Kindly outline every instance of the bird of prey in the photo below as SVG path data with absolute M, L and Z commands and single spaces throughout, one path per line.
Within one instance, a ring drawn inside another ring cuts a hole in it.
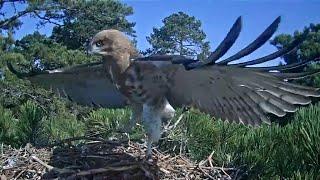
M 122 32 L 115 30 L 105 30 L 98 33 L 93 37 L 89 48 L 91 53 L 102 55 L 102 62 L 94 63 L 35 73 L 17 73 L 9 63 L 10 70 L 21 77 L 51 89 L 75 102 L 86 105 L 110 108 L 117 108 L 129 105 L 133 108 L 129 129 L 139 120 L 144 124 L 147 135 L 147 155 L 151 156 L 151 145 L 159 140 L 161 133 L 161 120 L 173 118 L 176 107 L 190 106 L 196 108 L 217 118 L 231 122 L 254 126 L 258 126 L 264 123 L 270 124 L 268 113 L 282 118 L 288 113 L 295 112 L 298 105 L 305 105 L 311 103 L 311 97 L 320 97 L 319 89 L 289 83 L 287 80 L 301 78 L 320 72 L 318 71 L 291 73 L 283 73 L 281 71 L 304 66 L 313 60 L 280 66 L 262 67 L 247 67 L 249 66 L 269 61 L 290 52 L 302 43 L 303 38 L 295 40 L 287 47 L 260 58 L 240 63 L 230 63 L 251 53 L 260 47 L 272 37 L 280 22 L 280 16 L 260 35 L 251 43 L 230 57 L 221 60 L 221 58 L 233 45 L 240 33 L 242 24 L 240 16 L 233 25 L 225 38 L 204 62 L 177 55 L 156 55 L 145 57 L 140 57 L 129 39 Z

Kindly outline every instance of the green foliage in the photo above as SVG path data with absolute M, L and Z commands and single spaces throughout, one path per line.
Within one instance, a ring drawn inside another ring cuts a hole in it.
M 284 55 L 283 57 L 286 63 L 289 64 L 305 60 L 310 60 L 320 56 L 320 24 L 310 24 L 310 26 L 305 28 L 303 32 L 297 31 L 293 34 L 295 35 L 283 34 L 279 35 L 274 38 L 271 42 L 271 44 L 275 46 L 279 49 L 286 47 L 295 39 L 300 38 L 303 36 L 306 36 L 305 41 L 301 44 L 297 50 L 293 51 L 287 55 Z
M 31 68 L 35 68 L 52 69 L 62 67 L 68 65 L 72 65 L 91 62 L 97 61 L 100 59 L 95 56 L 87 56 L 84 51 L 76 50 L 71 50 L 67 49 L 67 47 L 55 42 L 51 39 L 43 35 L 38 32 L 34 32 L 33 34 L 25 36 L 25 37 L 18 41 L 16 43 L 15 51 L 21 53 L 27 60 L 27 65 L 31 66 Z
M 129 22 L 126 17 L 133 14 L 133 9 L 117 0 L 83 0 L 73 1 L 58 0 L 54 1 L 31 1 L 19 2 L 24 4 L 26 8 L 20 11 L 18 11 L 12 16 L 8 17 L 0 15 L 0 33 L 5 32 L 14 32 L 14 30 L 19 28 L 22 22 L 18 19 L 26 15 L 30 15 L 38 19 L 38 25 L 43 25 L 49 23 L 55 25 L 52 35 L 53 39 L 59 43 L 61 43 L 71 49 L 82 49 L 92 35 L 101 30 L 112 28 L 120 30 L 128 34 L 133 36 L 134 32 L 133 28 L 136 23 Z M 9 3 L 9 1 L 0 2 L 0 10 L 2 9 L 4 3 Z M 13 7 L 16 2 L 10 2 Z
M 65 114 L 60 114 L 56 116 L 52 116 L 44 122 L 43 127 L 44 128 L 43 132 L 43 136 L 46 137 L 47 143 L 54 143 L 52 142 L 58 141 L 69 138 L 83 136 L 85 132 L 85 123 L 77 119 L 75 115 L 71 114 L 69 116 Z
M 320 86 L 320 75 L 318 74 L 315 75 L 301 79 L 293 80 L 293 82 L 303 85 L 308 86 L 319 88 Z M 320 69 L 320 64 L 318 63 L 314 63 L 309 65 L 305 68 L 305 71 L 314 71 Z
M 94 135 L 97 133 L 105 137 L 110 137 L 113 132 L 114 134 L 115 130 L 119 130 L 124 124 L 128 123 L 128 121 L 130 117 L 130 113 L 125 109 L 100 109 L 90 113 L 87 119 L 87 121 L 89 128 L 87 129 L 92 129 L 90 130 L 95 131 L 91 133 Z
M 195 16 L 190 16 L 182 12 L 178 12 L 171 15 L 167 17 L 162 21 L 164 25 L 160 28 L 153 28 L 153 33 L 147 38 L 148 42 L 152 45 L 152 49 L 147 50 L 147 53 L 156 54 L 158 53 L 163 54 L 169 53 L 170 54 L 176 54 L 188 56 L 195 57 L 199 55 L 203 58 L 209 54 L 209 42 L 205 42 L 206 35 L 201 29 L 201 22 L 194 17 Z
M 97 136 L 97 135 L 101 136 L 105 138 L 114 138 L 118 136 L 119 135 L 119 131 L 122 131 L 129 122 L 131 112 L 127 109 L 98 109 L 100 110 L 92 111 L 86 119 L 87 134 L 91 136 Z M 140 140 L 143 136 L 143 132 L 141 127 L 135 127 L 135 128 L 131 133 L 130 131 L 130 136 L 132 139 L 136 139 L 140 138 Z
M 304 163 L 312 168 L 319 169 L 320 171 L 320 148 L 319 150 L 320 144 L 320 111 L 319 106 L 312 106 L 309 108 L 300 110 L 295 119 L 296 121 L 300 121 L 300 133 L 298 133 L 300 143 L 301 142 L 303 142 L 299 148 L 302 154 L 303 153 L 305 158 L 305 162 Z
M 7 82 L 7 79 L 0 83 L 0 107 L 6 107 L 4 112 L 8 112 L 12 113 L 12 119 L 3 117 L 3 118 L 8 119 L 6 123 L 11 122 L 11 126 L 10 131 L 12 131 L 14 136 L 10 136 L 14 138 L 6 139 L 9 145 L 20 146 L 28 142 L 30 142 L 36 145 L 44 145 L 54 141 L 63 139 L 68 137 L 72 137 L 84 134 L 85 130 L 84 123 L 80 120 L 84 119 L 82 117 L 87 115 L 90 108 L 84 108 L 59 98 L 55 96 L 51 93 L 42 89 L 32 88 L 24 81 L 19 80 Z
M 18 140 L 20 144 L 24 145 L 29 142 L 35 144 L 33 143 L 37 143 L 36 141 L 38 136 L 39 136 L 41 124 L 44 117 L 43 111 L 39 106 L 34 103 L 30 101 L 28 101 L 23 105 L 21 107 L 21 113 L 19 119 L 17 123 L 17 132 L 19 139 L 20 140 Z
M 292 179 L 299 180 L 319 179 L 320 178 L 319 171 L 303 172 L 297 171 L 297 173 L 296 171 L 292 177 Z
M 226 150 L 229 148 L 230 144 L 234 142 L 236 137 L 245 133 L 248 128 L 244 126 L 240 125 L 231 124 L 220 120 L 215 121 L 208 115 L 202 114 L 196 111 L 197 112 L 192 112 L 186 117 L 188 131 L 187 134 L 189 136 L 189 140 L 188 144 L 192 145 L 189 148 L 191 152 L 195 159 L 202 159 L 207 156 L 212 152 L 214 146 L 215 153 L 217 157 L 216 161 L 220 163 L 225 163 L 230 161 L 230 157 L 234 152 Z M 198 148 L 202 146 L 204 148 Z
M 94 0 L 90 1 L 82 0 L 75 3 L 70 3 L 63 11 L 64 16 L 62 22 L 63 20 L 63 26 L 56 26 L 53 30 L 52 38 L 61 43 L 72 49 L 77 49 L 83 47 L 87 42 L 92 35 L 102 30 L 111 28 L 119 30 L 125 32 L 130 35 L 134 34 L 133 28 L 135 24 L 128 21 L 126 17 L 133 14 L 133 9 L 119 1 L 113 0 Z
M 235 167 L 241 167 L 247 171 L 250 179 L 264 178 L 265 179 L 302 177 L 317 177 L 320 171 L 319 161 L 320 157 L 319 146 L 320 138 L 320 105 L 300 109 L 296 114 L 295 119 L 292 123 L 282 127 L 273 123 L 272 127 L 265 126 L 258 128 L 250 128 L 234 124 L 228 124 L 221 121 L 213 122 L 209 116 L 195 112 L 188 115 L 187 119 L 188 125 L 187 124 L 189 138 L 188 143 L 189 149 L 193 157 L 199 160 L 204 158 L 214 151 L 213 157 L 217 165 L 221 165 Z
M 3 108 L 4 107 L 0 106 L 0 142 L 6 144 L 11 144 L 15 145 L 16 140 L 15 131 L 14 127 L 16 126 L 16 121 L 13 116 L 11 111 Z
M 305 41 L 295 50 L 283 56 L 284 61 L 288 64 L 309 60 L 312 60 L 320 57 L 320 24 L 310 24 L 310 26 L 306 27 L 302 32 L 298 31 L 295 32 L 294 35 L 286 34 L 282 34 L 275 37 L 270 43 L 279 49 L 284 48 L 289 46 L 290 42 L 298 38 L 305 36 Z M 300 80 L 295 80 L 297 83 L 310 86 L 316 87 L 320 87 L 320 75 L 316 75 Z M 319 63 L 314 63 L 306 67 L 302 67 L 284 71 L 287 72 L 297 72 L 305 70 L 310 70 L 308 71 L 314 70 L 319 68 Z
M 11 52 L 10 53 L 6 52 L 1 54 L 0 55 L 0 68 L 5 69 L 3 68 L 7 68 L 6 67 L 7 62 L 15 63 L 17 62 L 21 63 L 25 63 L 27 62 L 23 54 L 19 53 Z

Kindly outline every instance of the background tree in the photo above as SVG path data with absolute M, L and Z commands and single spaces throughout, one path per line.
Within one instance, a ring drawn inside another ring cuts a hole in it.
M 296 49 L 290 53 L 282 57 L 287 64 L 288 64 L 314 59 L 320 57 L 320 24 L 311 24 L 307 27 L 305 27 L 303 31 L 295 31 L 294 35 L 286 34 L 282 34 L 275 37 L 270 43 L 279 49 L 286 47 L 295 39 L 300 38 L 305 35 L 306 37 L 305 41 Z M 303 80 L 297 81 L 298 82 L 306 85 L 320 87 L 320 76 L 318 75 L 319 76 L 314 76 L 307 78 Z M 294 72 L 308 69 L 308 70 L 312 69 L 319 68 L 319 63 L 314 63 L 303 68 L 289 70 L 290 72 Z
M 147 50 L 147 53 L 152 54 L 167 54 L 177 54 L 186 56 L 195 57 L 199 56 L 202 58 L 206 57 L 209 53 L 209 42 L 205 41 L 206 36 L 201 28 L 201 24 L 200 20 L 197 20 L 194 16 L 190 16 L 182 12 L 178 12 L 171 15 L 167 17 L 162 21 L 164 25 L 159 28 L 153 28 L 153 32 L 147 39 L 150 44 L 151 44 L 152 48 Z
M 87 56 L 85 52 L 78 49 L 72 50 L 74 49 L 68 49 L 67 47 L 60 43 L 55 42 L 54 40 L 43 35 L 36 31 L 32 34 L 24 37 L 20 40 L 16 41 L 15 48 L 14 47 L 15 52 L 21 53 L 27 60 L 27 64 L 23 63 L 33 69 L 52 69 L 59 68 L 64 66 L 92 62 L 100 60 L 97 56 Z
M 117 29 L 126 33 L 129 35 L 134 36 L 135 31 L 133 29 L 135 23 L 129 22 L 126 17 L 133 14 L 133 8 L 115 0 L 93 0 L 89 1 L 85 0 L 73 1 L 58 0 L 56 1 L 29 1 L 13 2 L 11 6 L 15 6 L 15 3 L 23 3 L 27 7 L 23 10 L 18 12 L 14 15 L 8 18 L 4 13 L 0 13 L 0 30 L 5 31 L 17 29 L 21 26 L 22 22 L 18 19 L 27 15 L 31 15 L 39 20 L 38 25 L 40 26 L 49 23 L 56 25 L 53 30 L 52 37 L 55 41 L 63 44 L 72 49 L 77 49 L 83 47 L 90 37 L 97 32 L 104 29 L 111 28 Z M 12 3 L 8 1 L 0 1 L 0 10 L 4 5 L 6 3 Z
M 133 29 L 136 23 L 129 22 L 126 17 L 133 14 L 133 9 L 130 7 L 118 1 L 110 0 L 102 1 L 96 0 L 92 1 L 88 1 L 82 0 L 72 4 L 68 8 L 64 8 L 63 11 L 64 16 L 62 19 L 64 25 L 54 27 L 52 37 L 56 41 L 61 43 L 72 49 L 77 49 L 83 46 L 89 39 L 94 34 L 101 30 L 113 28 L 113 29 L 117 29 L 128 34 L 129 35 L 134 36 L 135 31 Z
M 287 47 L 290 43 L 292 41 L 297 38 L 298 38 L 304 34 L 307 34 L 306 39 L 299 48 L 294 51 L 288 55 L 283 56 L 284 61 L 288 64 L 289 64 L 319 57 L 320 53 L 320 24 L 314 25 L 316 24 L 310 24 L 310 26 L 306 27 L 302 32 L 298 31 L 296 31 L 293 35 L 287 34 L 282 34 L 278 36 L 275 37 L 270 43 L 279 49 L 285 47 Z
M 120 30 L 134 37 L 134 32 L 133 27 L 135 23 L 129 22 L 125 17 L 133 13 L 132 8 L 118 1 L 110 0 L 103 1 L 99 0 L 85 1 L 87 0 L 73 1 L 56 0 L 58 1 L 21 1 L 15 2 L 1 1 L 0 6 L 0 10 L 6 2 L 13 7 L 20 3 L 27 7 L 23 10 L 8 18 L 4 13 L 0 13 L 0 29 L 6 43 L 1 44 L 1 48 L 5 51 L 9 52 L 9 47 L 14 47 L 10 52 L 20 53 L 24 57 L 25 61 L 18 63 L 26 65 L 28 69 L 40 67 L 44 69 L 51 69 L 69 65 L 84 63 L 97 60 L 97 57 L 87 57 L 84 50 L 87 42 L 92 35 L 101 30 L 111 28 Z M 49 23 L 54 24 L 53 32 L 50 37 L 46 37 L 36 32 L 32 35 L 28 35 L 20 40 L 15 42 L 13 39 L 14 30 L 18 29 L 22 23 L 18 19 L 29 14 L 40 21 L 37 22 L 39 26 Z

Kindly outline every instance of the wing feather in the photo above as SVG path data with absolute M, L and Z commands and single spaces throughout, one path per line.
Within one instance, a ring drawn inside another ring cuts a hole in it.
M 286 82 L 270 73 L 252 70 L 246 68 L 242 68 L 229 66 L 210 66 L 198 68 L 188 71 L 181 66 L 176 66 L 172 73 L 167 77 L 169 81 L 168 88 L 169 88 L 168 97 L 169 102 L 174 106 L 189 105 L 193 106 L 204 112 L 208 113 L 218 118 L 232 122 L 247 124 L 257 126 L 263 123 L 271 124 L 267 114 L 274 114 L 275 116 L 282 117 L 288 113 L 296 111 L 296 105 L 303 105 L 311 103 L 310 97 L 318 97 L 320 92 L 316 89 L 293 84 Z
M 252 110 L 255 106 L 255 104 L 253 104 L 249 105 L 249 100 L 248 98 L 245 102 L 243 95 L 241 94 L 237 91 L 233 89 L 231 85 L 230 88 L 229 86 L 230 90 L 238 96 L 236 97 L 234 97 L 234 102 L 237 103 L 238 107 L 240 112 L 243 112 L 242 111 L 247 114 L 247 117 L 249 121 L 250 119 L 250 124 L 254 126 L 261 123 L 260 119 L 260 115 L 255 112 Z
M 113 108 L 118 108 L 126 106 L 126 99 L 111 82 L 104 70 L 102 63 L 92 63 L 90 64 L 80 65 L 67 68 L 58 69 L 50 71 L 45 71 L 37 73 L 27 74 L 17 74 L 18 72 L 14 70 L 12 66 L 9 68 L 12 72 L 16 74 L 22 78 L 26 78 L 34 84 L 39 85 L 45 88 L 53 91 L 59 95 L 82 105 L 98 107 Z

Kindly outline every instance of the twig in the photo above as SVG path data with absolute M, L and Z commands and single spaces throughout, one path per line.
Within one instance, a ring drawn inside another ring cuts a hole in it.
M 20 170 L 22 171 L 13 179 L 16 180 L 27 170 L 23 169 L 24 170 Z M 2 180 L 2 179 L 1 178 L 1 180 Z
M 214 179 L 214 177 L 213 177 L 208 173 L 204 170 L 203 170 L 201 166 L 199 164 L 198 168 L 207 176 L 211 179 Z
M 178 119 L 173 126 L 173 128 L 176 128 L 177 126 L 183 118 L 185 114 L 186 113 L 182 113 L 179 117 Z
M 183 112 L 178 118 L 178 120 L 172 125 L 170 125 L 172 121 L 173 117 L 172 120 L 171 118 L 168 124 L 164 126 L 164 132 L 167 132 L 171 130 L 171 129 L 175 129 L 180 122 L 183 118 L 185 114 L 185 112 Z
M 207 159 L 200 161 L 198 164 L 199 166 L 203 166 L 208 160 L 209 159 Z
M 30 158 L 35 161 L 47 168 L 49 170 L 53 170 L 54 168 L 54 167 L 49 165 L 45 163 L 37 157 L 33 155 L 30 157 Z
M 79 156 L 82 158 L 90 158 L 103 159 L 109 159 L 107 157 L 94 155 L 89 155 L 85 156 Z M 115 153 L 114 152 L 114 154 L 115 154 Z M 119 153 L 118 152 L 118 154 L 119 154 Z
M 69 138 L 59 141 L 56 142 L 48 146 L 52 147 L 57 146 L 63 144 L 67 142 L 70 142 L 79 140 L 83 140 L 98 141 L 107 143 L 112 144 L 120 144 L 120 143 L 112 141 L 104 140 L 106 139 L 91 137 L 81 136 L 79 137 L 75 137 Z
M 77 177 L 91 175 L 98 174 L 110 171 L 123 171 L 130 170 L 134 169 L 139 168 L 139 165 L 133 165 L 129 166 L 115 167 L 109 167 L 93 169 L 85 171 L 82 171 L 78 173 L 76 173 L 70 176 L 68 179 L 73 179 Z
M 170 153 L 169 155 L 164 156 L 160 158 L 160 160 L 164 160 L 170 157 Z
M 40 19 L 48 22 L 55 25 L 60 27 L 65 25 L 58 23 L 51 20 L 52 19 L 45 16 L 41 16 L 36 10 L 32 12 L 34 13 L 34 15 L 38 17 Z
M 215 151 L 213 150 L 210 155 L 209 154 L 208 161 L 210 166 L 213 167 L 212 161 L 212 157 Z
M 215 166 L 211 168 L 213 169 L 217 169 L 223 171 L 231 171 L 235 170 L 235 168 L 231 168 L 219 167 Z M 208 168 L 209 168 L 209 167 L 208 166 Z
M 167 170 L 161 167 L 159 170 L 166 174 L 170 174 L 170 171 Z
M 223 167 L 222 165 L 221 170 L 221 171 L 231 179 L 231 176 L 227 173 L 226 172 Z
M 108 140 L 101 138 L 92 137 L 82 136 L 78 136 L 80 137 L 75 137 L 69 138 L 62 140 L 56 142 L 48 146 L 51 147 L 58 146 L 65 143 L 79 140 L 83 140 L 96 141 L 109 144 L 116 145 L 121 145 L 122 143 L 126 143 L 133 141 L 137 141 L 140 139 L 135 139 L 134 137 L 134 139 L 118 141 Z

